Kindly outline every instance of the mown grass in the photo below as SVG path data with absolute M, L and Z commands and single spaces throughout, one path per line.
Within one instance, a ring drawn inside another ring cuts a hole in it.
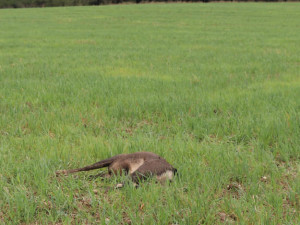
M 222 222 L 244 224 L 296 224 L 300 222 L 299 213 L 300 84 L 299 3 L 264 4 L 235 4 L 206 4 L 161 4 L 29 9 L 8 9 L 0 11 L 0 188 L 0 222 L 4 224 L 60 223 L 67 224 L 97 223 L 116 224 L 218 224 Z M 114 186 L 121 178 L 110 180 L 88 180 L 88 173 L 62 178 L 55 178 L 55 170 L 83 166 L 116 154 L 134 152 L 142 150 L 150 151 L 160 154 L 178 169 L 179 175 L 171 185 L 161 186 L 153 182 L 147 183 L 136 189 L 129 184 L 123 190 L 115 190 Z

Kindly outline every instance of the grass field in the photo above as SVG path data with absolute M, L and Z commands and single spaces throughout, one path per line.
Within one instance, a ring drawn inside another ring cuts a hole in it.
M 27 9 L 0 9 L 0 224 L 96 224 L 218 224 L 222 222 L 242 224 L 299 224 L 300 156 L 300 3 L 259 4 L 251 3 L 213 4 L 159 4 Z M 143 184 L 137 190 L 130 183 L 121 190 L 114 189 L 114 185 L 127 177 L 121 177 L 110 180 L 89 180 L 87 176 L 95 172 L 55 178 L 55 170 L 84 166 L 116 154 L 143 151 L 157 152 L 178 169 L 179 174 L 171 185 L 157 185 L 154 181 Z

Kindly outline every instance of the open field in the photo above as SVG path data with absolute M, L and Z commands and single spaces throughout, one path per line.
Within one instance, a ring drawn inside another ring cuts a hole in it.
M 245 224 L 299 224 L 300 156 L 300 3 L 264 4 L 213 3 L 209 4 L 162 4 L 26 9 L 0 9 L 0 224 L 81 224 L 85 223 L 122 224 L 219 224 L 219 222 Z M 94 172 L 59 178 L 55 177 L 55 170 L 83 166 L 118 153 L 128 153 L 142 150 L 152 151 L 163 156 L 178 169 L 179 175 L 171 185 L 158 185 L 153 182 L 147 183 L 136 189 L 130 184 L 118 191 L 113 188 L 123 177 L 110 180 L 89 180 L 88 176 Z

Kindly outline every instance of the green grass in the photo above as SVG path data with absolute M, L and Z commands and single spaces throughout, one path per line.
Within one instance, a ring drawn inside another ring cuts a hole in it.
M 300 134 L 300 3 L 206 4 L 160 4 L 28 9 L 10 9 L 0 10 L 0 191 L 0 224 L 47 224 L 51 223 L 74 224 L 92 223 L 127 224 L 218 224 L 222 222 L 244 224 L 300 224 L 299 212 L 300 208 L 299 198 L 300 186 L 299 172 Z M 179 175 L 172 184 L 163 186 L 150 182 L 135 190 L 131 184 L 120 190 L 115 190 L 114 186 L 121 178 L 103 181 L 99 180 L 88 181 L 89 172 L 63 178 L 55 178 L 55 170 L 84 166 L 115 154 L 141 151 L 142 149 L 160 154 L 179 170 Z

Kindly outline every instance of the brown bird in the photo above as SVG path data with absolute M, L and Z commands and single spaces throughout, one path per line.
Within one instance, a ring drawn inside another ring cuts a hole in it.
M 124 154 L 120 154 L 110 158 L 102 160 L 91 165 L 76 169 L 66 170 L 61 170 L 56 172 L 57 175 L 63 174 L 67 175 L 68 174 L 84 171 L 87 171 L 101 168 L 108 167 L 108 177 L 113 175 L 120 174 L 120 175 L 124 173 L 130 175 L 132 180 L 136 185 L 140 181 L 152 176 L 155 176 L 159 182 L 163 182 L 167 180 L 172 180 L 177 171 L 173 166 L 169 164 L 166 160 L 158 155 L 151 152 L 135 152 L 137 153 Z M 124 187 L 120 183 L 117 187 Z

